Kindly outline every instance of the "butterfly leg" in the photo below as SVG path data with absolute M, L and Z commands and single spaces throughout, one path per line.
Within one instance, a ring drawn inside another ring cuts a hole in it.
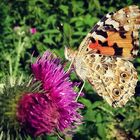
M 83 83 L 83 84 L 79 92 L 78 93 L 77 98 L 76 96 L 76 101 L 77 101 L 85 85 L 85 79 Z
M 73 59 L 70 64 L 68 70 L 67 69 L 66 73 L 69 73 L 73 64 L 74 60 L 75 59 Z

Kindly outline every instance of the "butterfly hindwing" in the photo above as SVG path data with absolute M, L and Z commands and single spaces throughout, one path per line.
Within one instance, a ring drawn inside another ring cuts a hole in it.
M 85 64 L 88 68 L 88 72 L 87 79 L 91 85 L 92 85 L 94 90 L 108 102 L 111 106 L 116 107 L 120 107 L 124 106 L 129 99 L 134 95 L 135 91 L 135 87 L 137 83 L 138 79 L 136 70 L 133 65 L 130 61 L 124 60 L 118 57 L 119 58 L 112 56 L 107 56 L 96 54 L 88 54 L 84 59 L 84 66 Z M 94 59 L 98 60 L 98 64 L 96 61 L 93 62 Z

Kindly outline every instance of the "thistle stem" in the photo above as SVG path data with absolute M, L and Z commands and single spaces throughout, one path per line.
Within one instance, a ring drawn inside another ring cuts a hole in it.
M 15 77 L 17 74 L 17 73 L 19 65 L 20 58 L 21 54 L 24 44 L 24 41 L 23 43 L 21 42 L 22 38 L 20 36 L 17 48 L 17 54 L 16 59 L 15 66 L 13 74 Z

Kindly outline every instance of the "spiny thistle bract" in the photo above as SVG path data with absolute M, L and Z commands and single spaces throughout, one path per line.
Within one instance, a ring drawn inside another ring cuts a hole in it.
M 10 139 L 8 140 L 22 139 L 26 138 L 27 134 L 26 130 L 22 129 L 22 127 L 20 127 L 20 125 L 17 119 L 17 115 L 16 117 L 18 103 L 21 97 L 26 93 L 28 93 L 32 92 L 32 93 L 36 92 L 40 93 L 40 88 L 39 88 L 41 84 L 38 82 L 34 83 L 33 84 L 32 79 L 27 79 L 29 80 L 23 83 L 18 83 L 20 82 L 16 79 L 12 80 L 15 82 L 11 83 L 11 76 L 10 78 L 6 78 L 5 81 L 3 88 L 0 93 L 0 139 L 5 140 Z

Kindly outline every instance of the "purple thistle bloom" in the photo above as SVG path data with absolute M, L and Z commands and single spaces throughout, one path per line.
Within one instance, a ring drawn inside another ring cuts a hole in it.
M 43 90 L 44 90 L 44 93 L 36 93 L 32 94 L 30 93 L 24 94 L 24 95 L 19 102 L 17 117 L 20 123 L 20 124 L 24 125 L 31 134 L 35 136 L 40 135 L 44 133 L 51 134 L 49 133 L 54 133 L 57 131 L 64 132 L 67 128 L 67 130 L 71 130 L 81 123 L 82 117 L 77 111 L 84 106 L 80 104 L 75 101 L 77 94 L 73 89 L 74 84 L 70 81 L 69 76 L 69 74 L 65 72 L 61 64 L 60 65 L 60 60 L 56 58 L 49 52 L 45 52 L 43 56 L 37 60 L 33 65 L 32 63 L 32 69 L 34 76 L 35 77 L 37 81 L 41 81 Z
M 57 108 L 55 104 L 49 100 L 46 94 L 37 93 L 31 94 L 33 93 L 27 93 L 23 95 L 18 104 L 18 108 L 17 115 L 18 120 L 20 123 L 20 125 L 27 129 L 26 130 L 26 131 L 34 136 L 40 135 L 44 133 L 52 133 L 56 127 L 59 115 L 57 111 Z
M 35 34 L 37 31 L 37 29 L 35 28 L 30 28 L 29 30 L 31 34 Z

